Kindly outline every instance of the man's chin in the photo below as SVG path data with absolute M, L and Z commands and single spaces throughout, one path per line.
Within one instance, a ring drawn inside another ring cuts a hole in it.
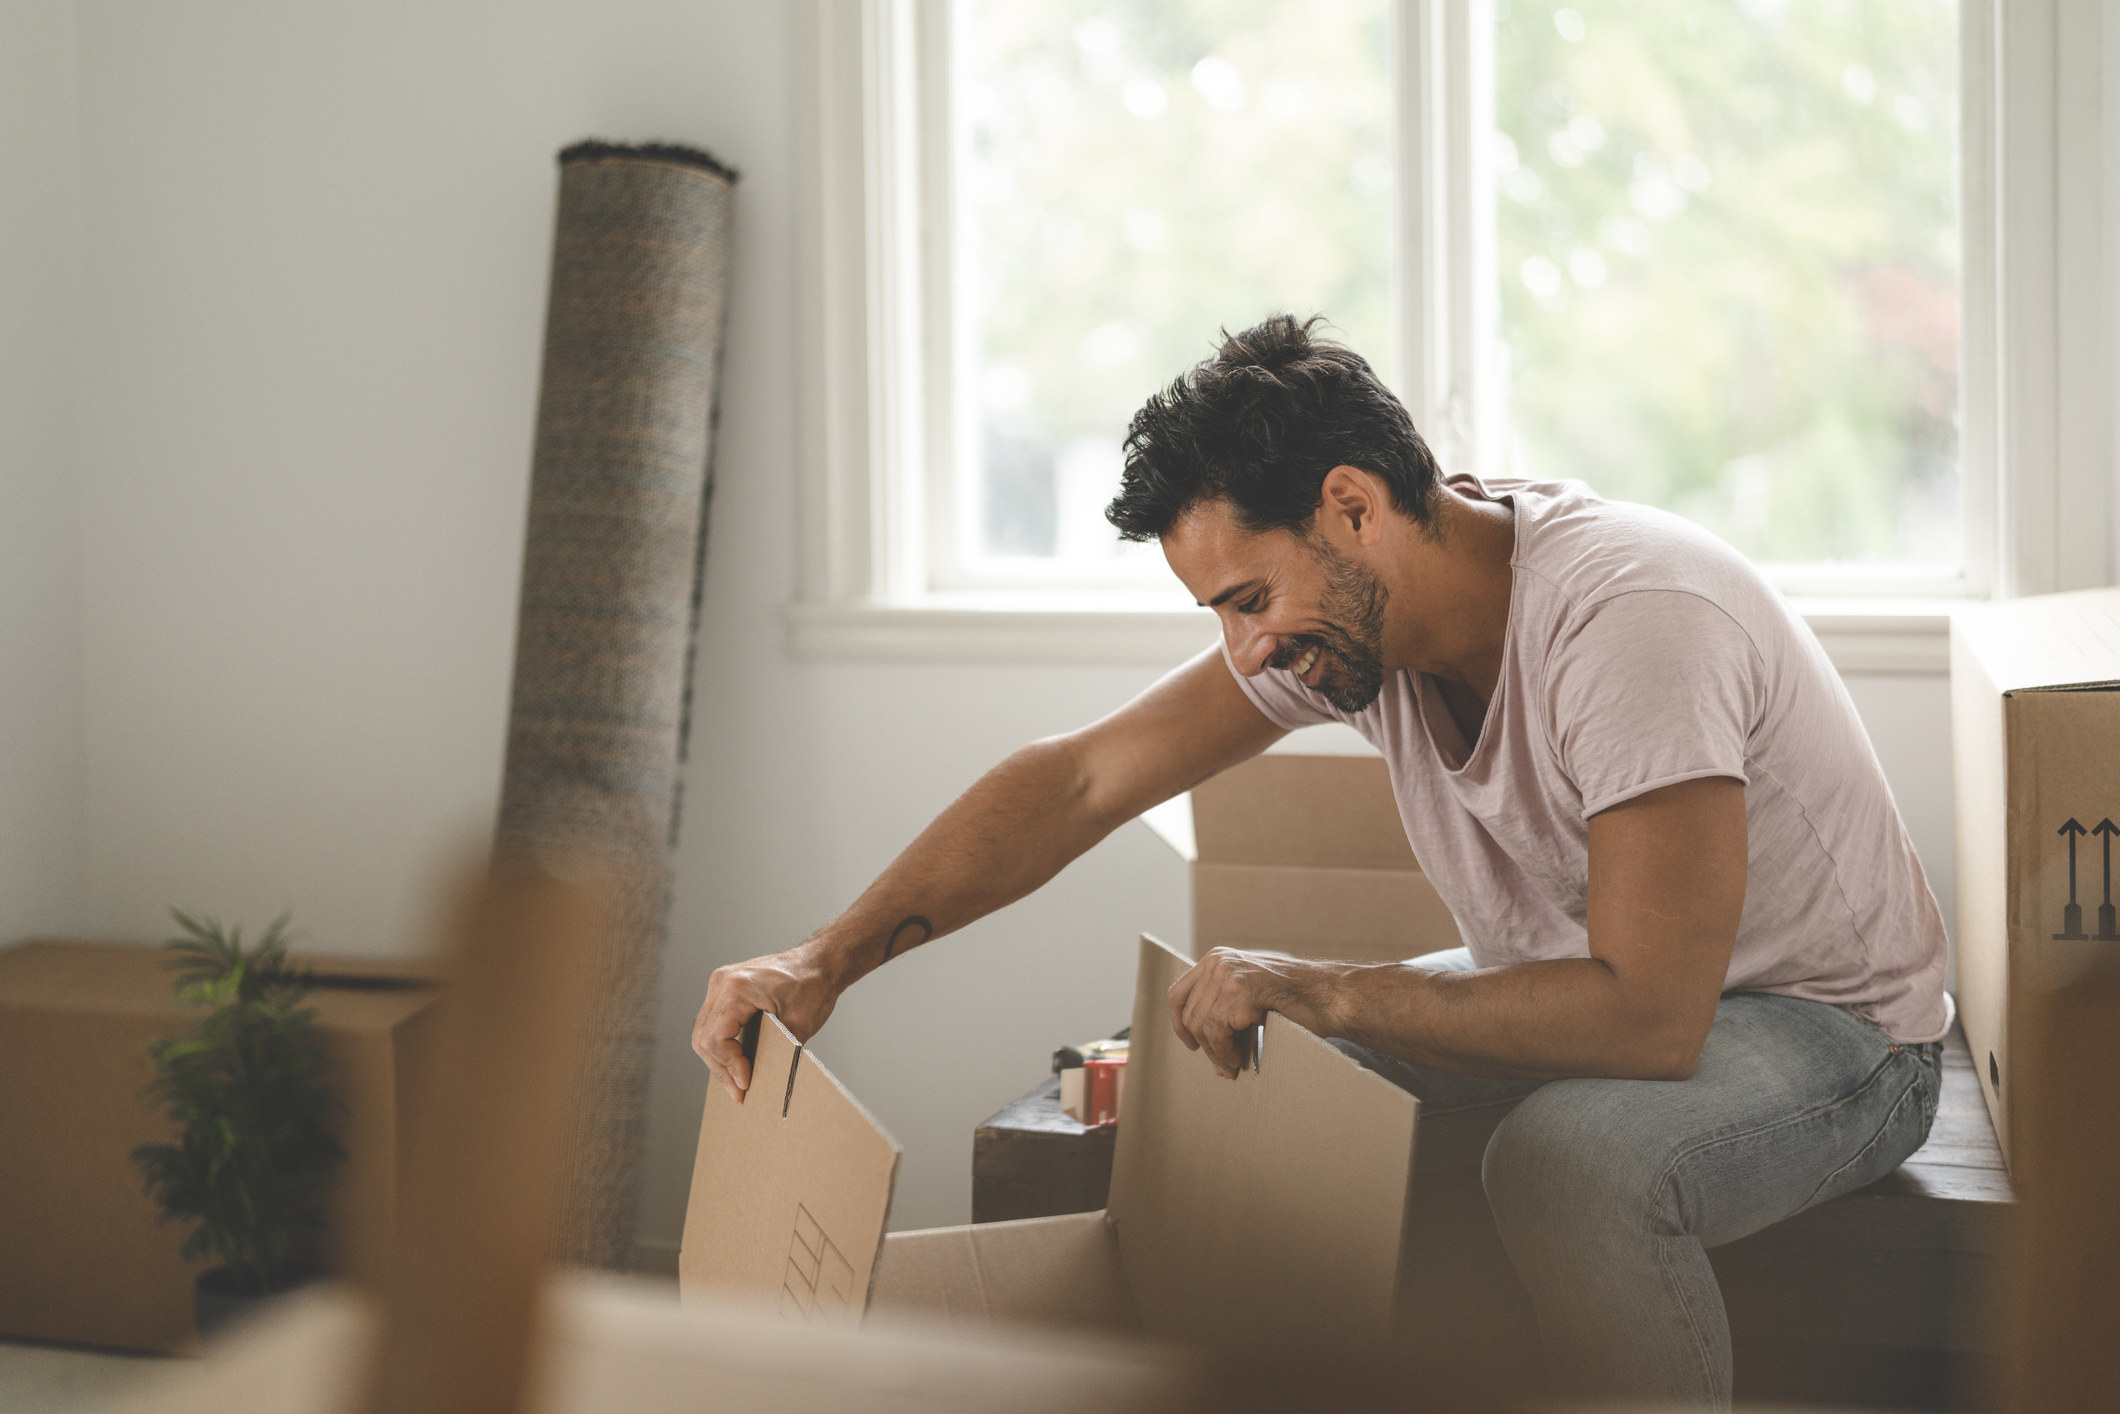
M 1315 690 L 1322 697 L 1336 710 L 1349 714 L 1356 714 L 1366 710 L 1374 704 L 1381 693 L 1382 681 L 1380 676 L 1365 681 L 1355 682 L 1328 675 L 1320 681 Z

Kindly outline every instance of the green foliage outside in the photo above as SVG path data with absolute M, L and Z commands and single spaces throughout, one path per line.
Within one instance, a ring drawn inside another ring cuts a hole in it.
M 194 1223 L 181 1251 L 186 1259 L 213 1258 L 227 1267 L 248 1293 L 259 1294 L 285 1289 L 296 1276 L 305 1238 L 323 1229 L 319 1200 L 344 1155 L 327 1124 L 335 1108 L 313 1010 L 301 1006 L 313 979 L 288 965 L 285 915 L 246 951 L 239 928 L 225 932 L 211 918 L 201 922 L 173 909 L 186 935 L 168 942 L 180 1001 L 210 1010 L 191 1028 L 148 1046 L 158 1074 L 147 1092 L 182 1130 L 178 1143 L 142 1145 L 131 1155 L 166 1220 Z
M 1957 5 L 1948 0 L 1496 0 L 1497 235 L 1503 343 L 1508 357 L 1512 471 L 1548 477 L 1581 477 L 1606 496 L 1658 504 L 1698 519 L 1758 560 L 1954 563 L 1958 553 Z
M 1495 239 L 1509 472 L 1584 479 L 1602 493 L 1692 515 L 1759 560 L 1951 564 L 1958 554 L 1957 4 L 1936 0 L 1495 0 Z M 1325 313 L 1346 340 L 1392 376 L 1389 12 L 1383 0 L 960 0 L 955 9 L 962 151 L 958 266 L 975 346 L 968 393 L 978 405 L 985 547 L 1009 555 L 1069 553 L 1064 525 L 1100 503 L 1068 486 L 1071 450 L 1115 480 L 1118 437 L 1143 396 L 1210 351 L 1215 334 L 1277 309 Z
M 1076 446 L 1101 447 L 1110 490 L 1116 489 L 1119 437 L 1145 396 L 1212 351 L 1217 334 L 1283 309 L 1328 313 L 1348 340 L 1389 373 L 1390 97 L 1384 0 L 1063 0 L 1002 4 L 968 1 L 957 6 L 967 160 L 962 166 L 970 322 L 979 345 L 974 388 L 987 438 L 989 495 L 1019 492 L 1052 513 L 1051 461 Z M 987 532 L 995 550 L 1053 554 L 1053 530 L 990 513 Z M 1092 490 L 1071 507 L 1094 518 L 1102 505 Z M 1009 469 L 1030 484 L 1011 487 Z

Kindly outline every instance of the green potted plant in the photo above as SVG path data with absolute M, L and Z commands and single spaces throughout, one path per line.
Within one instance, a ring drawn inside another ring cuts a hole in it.
M 181 1129 L 177 1142 L 142 1145 L 131 1154 L 165 1220 L 195 1224 L 181 1251 L 187 1260 L 205 1257 L 219 1262 L 196 1279 L 200 1336 L 312 1274 L 306 1260 L 313 1237 L 324 1228 L 320 1199 L 344 1155 L 329 1126 L 336 1106 L 313 1010 L 302 1005 L 314 979 L 287 962 L 287 917 L 283 914 L 248 951 L 240 932 L 172 910 L 185 935 L 168 942 L 178 999 L 207 1013 L 184 1031 L 148 1045 L 157 1074 L 146 1091 Z

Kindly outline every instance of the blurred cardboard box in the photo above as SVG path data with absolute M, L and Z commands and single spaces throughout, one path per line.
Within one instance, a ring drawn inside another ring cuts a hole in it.
M 186 1228 L 162 1223 L 129 1156 L 135 1146 L 170 1139 L 175 1129 L 142 1094 L 153 1075 L 147 1042 L 177 1032 L 202 1013 L 177 1006 L 163 949 L 130 945 L 36 941 L 0 951 L 0 1219 L 0 1335 L 162 1352 L 195 1349 L 191 1282 L 202 1266 L 178 1258 Z M 327 1267 L 357 1278 L 369 1277 L 394 1228 L 404 1094 L 416 1083 L 440 990 L 431 968 L 411 960 L 304 958 L 321 979 L 312 999 L 343 1105 L 338 1134 L 348 1156 L 328 1206 Z
M 1192 867 L 1193 956 L 1215 947 L 1277 950 L 1304 957 L 1374 962 L 1401 959 L 1463 945 L 1454 918 L 1418 865 L 1401 822 L 1384 761 L 1378 756 L 1320 755 L 1269 752 L 1230 769 L 1141 817 Z
M 2116 819 L 2120 819 L 2120 589 L 2031 597 L 1960 610 L 1953 619 L 1951 658 L 1956 807 L 1957 999 L 1974 1063 L 2006 1160 L 2012 1155 L 2016 1014 L 2031 992 L 2063 981 L 2100 954 L 2120 950 L 2112 876 Z
M 869 1314 L 920 1315 L 976 1327 L 999 1321 L 1135 1333 L 1230 1349 L 1376 1352 L 1389 1344 L 1397 1314 L 1403 1229 L 1421 1104 L 1277 1013 L 1251 1034 L 1249 1063 L 1234 1082 L 1217 1078 L 1206 1057 L 1185 1051 L 1170 1028 L 1164 997 L 1189 961 L 1147 937 L 1141 941 L 1128 1087 L 1106 1211 L 883 1235 L 900 1150 L 891 1137 L 770 1017 L 760 1029 L 752 1087 L 741 1106 L 713 1085 L 705 1107 L 681 1256 L 681 1285 L 688 1301 L 744 1298 L 806 1324 L 855 1324 Z
M 754 1307 L 693 1301 L 681 1309 L 661 1285 L 575 1271 L 547 1282 L 528 1407 L 544 1414 L 696 1414 L 703 1410 L 745 1409 L 778 1414 L 837 1414 L 850 1410 L 913 1414 L 1176 1414 L 1209 1408 L 1232 1414 L 1226 1399 L 1208 1406 L 1198 1360 L 1189 1353 L 1086 1334 L 1065 1338 L 1042 1332 L 969 1334 L 914 1321 L 823 1328 L 789 1325 Z M 220 1341 L 202 1361 L 167 1362 L 94 1407 L 111 1414 L 357 1414 L 370 1408 L 365 1397 L 379 1313 L 361 1292 L 323 1285 L 298 1294 Z

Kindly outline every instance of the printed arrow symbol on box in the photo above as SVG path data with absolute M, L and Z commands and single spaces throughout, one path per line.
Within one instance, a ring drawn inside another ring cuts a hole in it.
M 2120 831 L 2109 817 L 2104 819 L 2090 832 L 2101 837 L 2103 880 L 2103 903 L 2108 906 L 2112 905 L 2111 888 L 2111 855 L 2112 837 Z
M 2072 907 L 2077 901 L 2076 848 L 2076 837 L 2090 833 L 2072 816 L 2057 832 L 2068 838 L 2069 864 L 2069 903 Z

